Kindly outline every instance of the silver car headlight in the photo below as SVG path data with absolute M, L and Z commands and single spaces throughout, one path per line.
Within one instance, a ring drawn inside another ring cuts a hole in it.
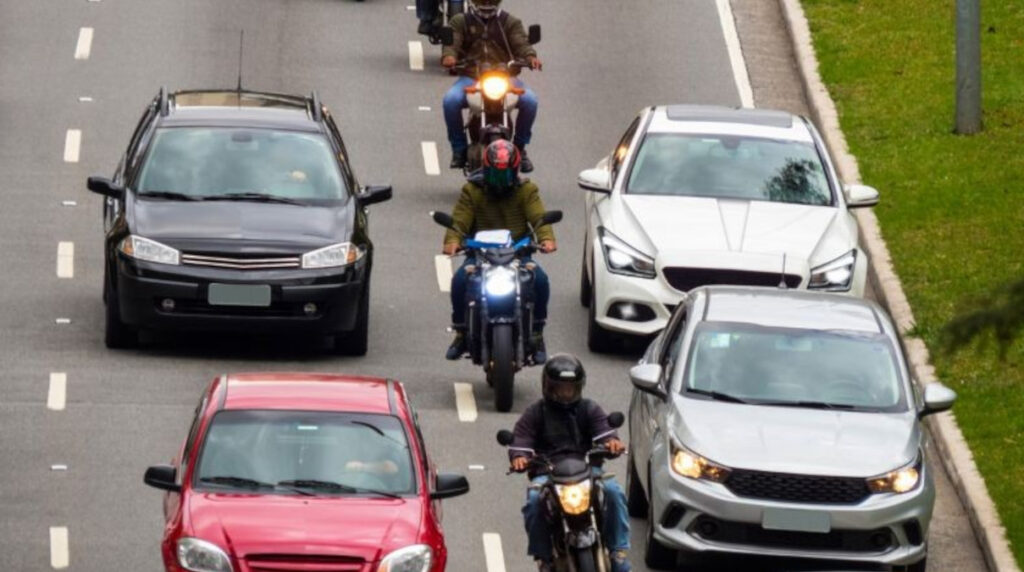
M 846 291 L 850 290 L 854 273 L 857 251 L 854 249 L 838 258 L 812 269 L 810 279 L 808 283 L 808 289 L 813 289 L 831 291 Z
M 177 548 L 179 565 L 187 570 L 195 572 L 233 572 L 230 559 L 224 550 L 212 543 L 195 538 L 186 537 L 180 539 L 177 544 Z
M 307 269 L 341 267 L 355 262 L 362 258 L 365 253 L 364 249 L 348 242 L 331 245 L 305 253 L 302 257 L 302 268 Z
M 600 242 L 603 250 L 607 268 L 612 273 L 652 279 L 656 276 L 654 258 L 634 248 L 607 230 L 603 227 L 598 227 L 598 233 Z
M 921 472 L 923 456 L 919 455 L 912 463 L 885 474 L 868 479 L 868 488 L 873 493 L 895 493 L 899 494 L 909 492 L 915 490 L 921 482 Z
M 570 515 L 576 515 L 581 514 L 589 509 L 590 505 L 592 482 L 588 479 L 578 483 L 570 484 L 556 484 L 555 489 L 563 510 Z
M 429 572 L 433 559 L 433 553 L 431 548 L 426 545 L 413 545 L 393 551 L 383 558 L 376 572 Z
M 118 244 L 118 250 L 124 254 L 135 259 L 145 261 L 173 265 L 178 265 L 180 262 L 180 253 L 178 250 L 155 241 L 135 235 L 128 235 Z
M 671 468 L 677 474 L 685 477 L 716 482 L 722 482 L 730 475 L 730 469 L 715 463 L 691 451 L 672 440 L 671 445 Z
M 488 294 L 497 297 L 505 296 L 511 293 L 515 290 L 517 273 L 515 269 L 500 266 L 491 268 L 486 274 L 484 280 L 484 288 Z

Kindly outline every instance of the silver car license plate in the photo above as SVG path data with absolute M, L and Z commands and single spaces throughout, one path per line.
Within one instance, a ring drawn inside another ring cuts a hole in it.
M 267 285 L 250 285 L 210 283 L 208 291 L 208 301 L 210 305 L 235 306 L 269 307 L 271 303 L 271 287 Z
M 767 530 L 774 530 L 819 533 L 827 533 L 831 531 L 830 513 L 822 511 L 801 510 L 774 508 L 767 508 L 763 510 L 762 527 Z

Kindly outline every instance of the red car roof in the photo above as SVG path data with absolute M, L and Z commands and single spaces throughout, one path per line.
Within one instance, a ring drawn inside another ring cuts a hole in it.
M 389 400 L 387 379 L 375 377 L 310 373 L 266 372 L 262 373 L 237 373 L 227 375 L 227 394 L 222 409 L 266 409 L 320 411 L 342 411 L 390 414 L 392 410 Z M 400 391 L 398 384 L 394 384 L 396 393 Z

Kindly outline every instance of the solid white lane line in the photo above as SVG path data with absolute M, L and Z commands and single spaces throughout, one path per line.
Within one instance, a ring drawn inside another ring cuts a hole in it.
M 453 275 L 451 257 L 443 254 L 435 255 L 435 269 L 438 285 L 441 292 L 450 292 L 450 286 Z
M 754 107 L 752 90 L 735 23 L 729 0 L 715 0 L 718 10 L 725 40 L 734 76 L 742 107 L 750 108 Z
M 67 378 L 66 373 L 58 372 L 50 373 L 49 387 L 47 403 L 47 409 L 58 411 L 65 409 L 66 401 L 66 386 Z
M 414 71 L 422 71 L 424 68 L 423 64 L 424 60 L 423 49 L 423 44 L 419 41 L 409 41 L 408 44 L 410 69 Z
M 440 174 L 440 170 L 437 147 L 436 143 L 432 141 L 427 141 L 425 142 L 421 142 L 421 148 L 426 174 L 432 176 L 437 176 Z
M 89 27 L 82 27 L 80 31 L 74 55 L 74 59 L 79 60 L 87 60 L 90 55 L 94 32 L 93 28 Z
M 74 274 L 74 242 L 59 242 L 57 254 L 57 276 L 60 278 L 73 278 Z
M 75 129 L 68 129 L 66 133 L 64 156 L 64 162 L 77 163 L 79 160 L 82 133 L 81 130 Z
M 456 405 L 458 413 L 458 418 L 460 422 L 474 422 L 477 418 L 477 409 L 472 385 L 468 383 L 454 383 L 456 399 Z
M 483 533 L 483 540 L 487 572 L 505 572 L 505 565 L 500 535 L 496 533 Z
M 68 527 L 49 527 L 50 543 L 50 561 L 52 569 L 64 569 L 68 567 L 69 563 L 68 534 Z

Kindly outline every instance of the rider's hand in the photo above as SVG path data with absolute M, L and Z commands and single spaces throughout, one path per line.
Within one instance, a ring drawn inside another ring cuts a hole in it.
M 623 442 L 616 438 L 611 438 L 605 442 L 605 446 L 611 454 L 617 455 L 621 454 L 625 452 L 626 448 Z
M 517 472 L 521 472 L 526 470 L 529 465 L 529 459 L 524 456 L 520 456 L 512 459 L 511 462 L 511 467 L 513 471 Z
M 459 245 L 456 243 L 446 243 L 443 247 L 443 254 L 450 256 L 455 255 L 458 250 Z
M 536 70 L 542 70 L 543 65 L 541 61 L 538 57 L 534 56 L 529 56 L 528 59 L 531 69 Z
M 539 246 L 541 251 L 545 253 L 551 253 L 557 250 L 557 245 L 555 241 L 556 240 L 548 239 L 540 242 Z
M 441 61 L 441 65 L 446 68 L 453 68 L 456 64 L 456 57 L 449 55 L 443 57 Z

